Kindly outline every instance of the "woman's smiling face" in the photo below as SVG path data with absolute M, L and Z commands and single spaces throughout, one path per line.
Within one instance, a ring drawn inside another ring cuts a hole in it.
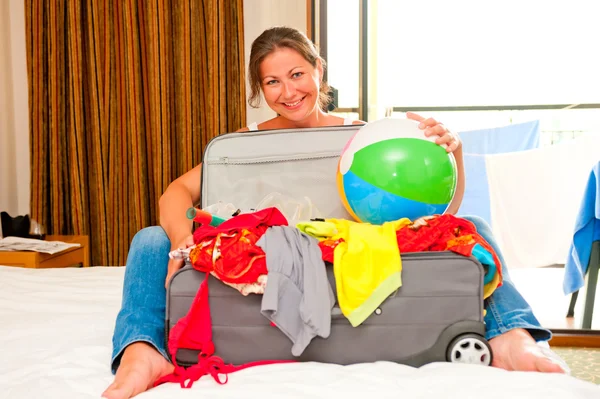
M 319 92 L 322 75 L 322 69 L 319 63 L 315 69 L 301 54 L 292 49 L 284 47 L 277 49 L 263 59 L 260 65 L 261 86 L 265 100 L 270 108 L 280 115 L 292 121 L 302 121 L 316 110 L 318 106 Z

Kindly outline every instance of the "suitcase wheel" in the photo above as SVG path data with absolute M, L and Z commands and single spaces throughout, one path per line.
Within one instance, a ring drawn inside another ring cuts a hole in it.
M 462 334 L 453 339 L 447 349 L 446 355 L 447 361 L 457 363 L 478 364 L 488 366 L 492 364 L 492 351 L 490 345 L 484 337 L 478 334 L 472 333 L 468 333 L 466 334 Z

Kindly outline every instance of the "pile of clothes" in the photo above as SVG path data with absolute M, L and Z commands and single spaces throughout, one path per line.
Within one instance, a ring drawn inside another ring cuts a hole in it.
M 359 223 L 343 219 L 322 219 L 303 221 L 291 227 L 284 216 L 275 206 L 255 212 L 239 214 L 216 227 L 209 225 L 201 225 L 193 233 L 195 246 L 186 249 L 185 256 L 194 269 L 207 274 L 187 315 L 176 323 L 170 333 L 168 347 L 173 359 L 177 349 L 183 347 L 197 349 L 211 357 L 212 353 L 207 279 L 210 275 L 237 290 L 243 295 L 262 294 L 261 313 L 293 341 L 292 354 L 299 357 L 315 336 L 326 338 L 330 335 L 332 309 L 337 304 L 352 326 L 359 326 L 392 294 L 402 286 L 402 253 L 430 251 L 450 251 L 466 256 L 474 256 L 485 268 L 484 299 L 490 296 L 502 283 L 501 264 L 494 250 L 477 232 L 475 226 L 467 220 L 447 214 L 422 218 L 414 221 L 403 219 L 378 225 Z M 337 298 L 328 280 L 325 269 L 332 264 L 337 290 Z

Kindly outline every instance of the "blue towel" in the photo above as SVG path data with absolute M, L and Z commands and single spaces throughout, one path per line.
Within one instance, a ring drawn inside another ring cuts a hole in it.
M 590 259 L 592 243 L 600 239 L 600 161 L 592 169 L 584 194 L 576 221 L 574 231 L 573 239 L 570 246 L 568 258 L 565 265 L 565 274 L 563 282 L 563 290 L 566 295 L 576 291 L 584 286 L 585 277 Z
M 459 133 L 463 146 L 463 155 L 466 180 L 465 193 L 459 211 L 460 215 L 475 215 L 483 218 L 491 226 L 491 215 L 489 190 L 485 159 L 485 155 L 521 151 L 539 148 L 540 140 L 539 120 L 494 128 L 461 132 Z
M 475 215 L 484 219 L 491 227 L 491 215 L 490 200 L 488 180 L 486 165 L 485 155 L 473 154 L 463 154 L 466 184 L 465 191 L 459 211 L 460 214 L 467 215 Z
M 463 144 L 463 152 L 466 154 L 496 154 L 520 151 L 539 148 L 540 142 L 540 137 L 539 120 L 493 128 L 460 132 L 459 135 Z

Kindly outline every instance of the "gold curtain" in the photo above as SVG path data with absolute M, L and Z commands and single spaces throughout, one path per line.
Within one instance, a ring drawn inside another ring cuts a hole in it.
M 31 160 L 31 217 L 45 224 L 48 234 L 83 234 L 91 236 L 91 265 L 125 265 L 130 240 L 140 228 L 158 224 L 158 200 L 170 182 L 199 163 L 205 146 L 211 137 L 243 127 L 246 121 L 243 22 L 243 0 L 47 0 L 25 0 L 29 89 Z

